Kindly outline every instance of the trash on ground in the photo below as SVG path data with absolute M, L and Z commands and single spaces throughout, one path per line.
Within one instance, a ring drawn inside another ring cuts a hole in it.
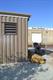
M 37 63 L 42 64 L 46 63 L 46 59 L 45 59 L 41 56 L 37 54 L 34 54 L 33 56 L 32 54 L 31 61 Z

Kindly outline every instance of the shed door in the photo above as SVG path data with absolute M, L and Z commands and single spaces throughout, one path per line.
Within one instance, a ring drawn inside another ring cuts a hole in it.
M 3 51 L 4 53 L 3 53 L 3 58 L 5 61 L 4 62 L 8 61 L 7 62 L 14 62 L 15 61 L 15 53 L 17 53 L 15 48 L 16 48 L 17 40 L 16 39 L 17 39 L 17 31 L 16 31 L 17 29 L 16 28 L 18 27 L 16 26 L 17 24 L 16 23 L 11 23 L 11 22 L 5 22 L 5 26 L 4 26 L 4 35 L 3 36 L 5 37 L 3 39 L 4 40 L 4 45 L 3 45 L 4 46 L 3 49 L 4 51 Z M 5 56 L 5 55 L 7 55 Z M 16 41 L 16 42 L 15 41 Z M 6 47 L 7 46 L 7 47 Z M 7 57 L 6 56 L 7 56 Z M 5 59 L 6 59 L 6 60 Z
M 41 43 L 42 40 L 41 33 L 32 33 L 32 40 L 33 44 L 34 42 Z

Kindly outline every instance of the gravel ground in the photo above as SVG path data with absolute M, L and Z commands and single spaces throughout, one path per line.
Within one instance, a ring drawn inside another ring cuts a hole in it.
M 27 62 L 13 63 L 8 64 L 4 64 L 0 65 L 0 80 L 53 80 L 53 65 L 51 65 L 53 62 L 52 63 L 52 58 L 50 56 L 44 55 L 46 56 L 42 56 L 45 57 L 47 59 L 46 64 L 39 65 L 39 64 Z

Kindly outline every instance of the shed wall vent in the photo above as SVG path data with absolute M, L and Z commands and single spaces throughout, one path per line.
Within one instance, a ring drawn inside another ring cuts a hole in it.
M 5 22 L 5 32 L 4 30 L 5 34 L 16 34 L 17 30 L 16 32 L 16 23 Z

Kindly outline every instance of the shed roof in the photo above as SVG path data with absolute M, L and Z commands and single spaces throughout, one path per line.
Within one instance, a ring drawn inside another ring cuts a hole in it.
M 27 14 L 24 14 L 12 12 L 0 12 L 0 14 L 9 15 L 20 16 L 26 17 L 30 18 L 31 15 Z

